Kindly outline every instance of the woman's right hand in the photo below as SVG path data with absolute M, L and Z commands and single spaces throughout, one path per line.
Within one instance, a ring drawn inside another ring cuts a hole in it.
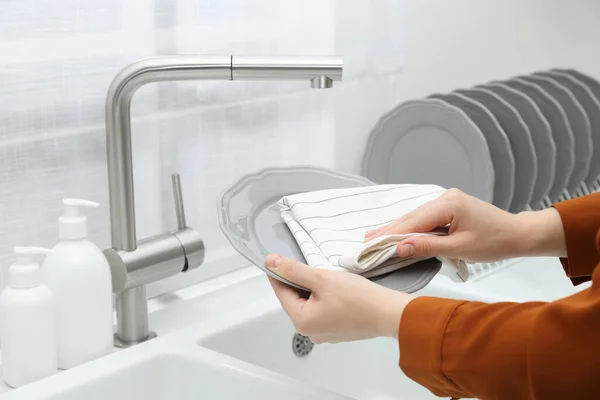
M 484 261 L 489 262 L 513 257 L 534 256 L 566 256 L 566 247 L 562 223 L 559 213 L 553 208 L 535 212 L 525 212 L 518 214 L 512 214 L 455 189 L 450 189 L 440 197 L 423 205 L 388 225 L 367 233 L 364 240 L 370 240 L 383 235 L 422 232 L 429 232 L 436 228 L 449 226 L 448 236 L 415 236 L 402 241 L 398 247 L 398 254 L 402 257 L 426 257 L 443 256 L 471 261 Z

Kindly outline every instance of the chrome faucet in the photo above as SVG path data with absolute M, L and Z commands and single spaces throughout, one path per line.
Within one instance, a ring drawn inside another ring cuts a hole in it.
M 134 62 L 118 73 L 109 87 L 106 103 L 106 130 L 112 247 L 104 251 L 111 268 L 114 292 L 116 297 L 117 327 L 115 335 L 115 346 L 126 347 L 148 340 L 156 336 L 149 328 L 145 285 L 150 283 L 199 266 L 203 263 L 205 248 L 199 233 L 186 225 L 179 176 L 173 174 L 173 184 L 178 224 L 178 229 L 137 242 L 136 238 L 131 140 L 131 127 L 130 106 L 133 95 L 140 87 L 153 82 L 195 80 L 309 80 L 312 88 L 331 88 L 334 82 L 342 79 L 342 59 L 337 57 L 317 56 L 238 56 L 228 55 L 206 56 L 183 55 L 147 58 Z

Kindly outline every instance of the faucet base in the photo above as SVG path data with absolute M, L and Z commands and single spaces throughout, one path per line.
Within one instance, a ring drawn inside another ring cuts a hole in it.
M 118 348 L 127 348 L 132 346 L 155 338 L 158 336 L 155 332 L 151 331 L 150 330 L 148 337 L 144 339 L 136 341 L 125 341 L 119 338 L 115 332 L 114 337 L 114 346 Z

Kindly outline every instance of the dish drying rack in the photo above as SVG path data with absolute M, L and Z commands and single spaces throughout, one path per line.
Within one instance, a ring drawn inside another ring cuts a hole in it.
M 467 263 L 468 273 L 468 277 L 464 282 L 473 282 L 489 276 L 501 270 L 505 269 L 514 265 L 518 263 L 524 259 L 522 258 L 510 258 L 512 259 L 503 260 L 495 262 L 483 263 Z

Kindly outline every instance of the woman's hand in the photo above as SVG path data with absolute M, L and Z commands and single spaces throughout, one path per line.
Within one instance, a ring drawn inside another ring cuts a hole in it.
M 368 339 L 381 336 L 397 337 L 401 316 L 405 307 L 414 297 L 410 295 L 385 288 L 355 274 L 316 269 L 296 261 L 287 259 L 273 254 L 266 259 L 266 267 L 281 276 L 312 291 L 308 299 L 302 296 L 298 290 L 275 279 L 269 277 L 272 286 L 282 306 L 291 319 L 298 333 L 309 337 L 313 343 L 332 343 Z
M 449 224 L 449 236 L 433 236 L 408 238 L 399 244 L 398 252 L 401 257 L 424 257 L 443 256 L 471 261 L 495 261 L 512 257 L 535 256 L 567 256 L 562 222 L 558 213 L 553 207 L 543 211 L 512 214 L 455 189 L 451 189 L 438 198 L 423 205 L 388 225 L 367 233 L 365 239 L 370 240 L 382 235 L 422 232 L 428 232 L 439 227 L 444 227 Z

